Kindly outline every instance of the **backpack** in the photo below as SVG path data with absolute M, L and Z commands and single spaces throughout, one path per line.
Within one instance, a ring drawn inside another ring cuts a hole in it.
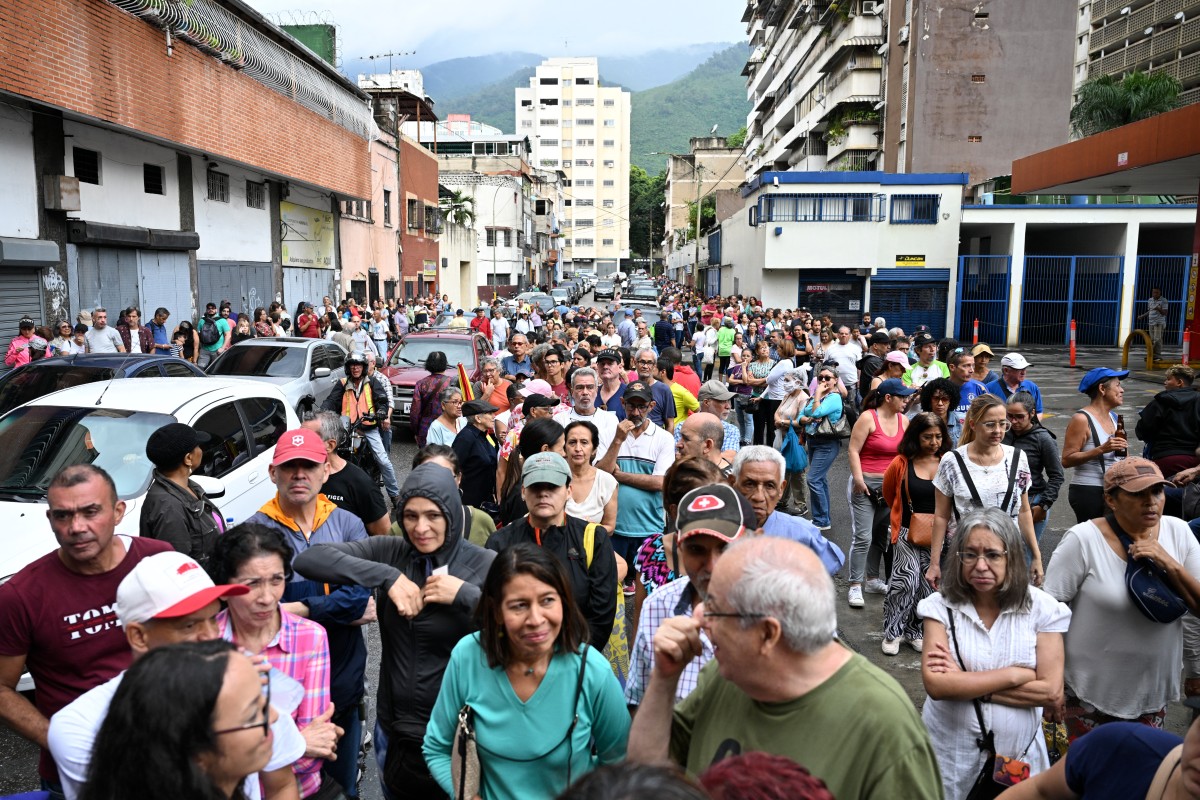
M 205 316 L 201 321 L 199 332 L 199 339 L 202 345 L 209 346 L 217 343 L 220 339 L 220 333 L 215 321 Z

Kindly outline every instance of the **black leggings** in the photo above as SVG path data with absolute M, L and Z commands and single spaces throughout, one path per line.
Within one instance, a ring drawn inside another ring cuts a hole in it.
M 754 413 L 754 444 L 761 445 L 773 446 L 775 426 L 774 421 L 775 413 L 781 404 L 781 400 L 769 400 L 764 398 L 759 401 L 758 407 Z
M 1106 510 L 1103 487 L 1098 486 L 1072 484 L 1068 490 L 1068 502 L 1076 516 L 1077 523 L 1104 516 Z

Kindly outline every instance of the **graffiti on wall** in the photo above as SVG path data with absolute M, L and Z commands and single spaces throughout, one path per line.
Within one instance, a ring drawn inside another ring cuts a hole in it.
M 54 321 L 69 319 L 69 314 L 66 306 L 67 298 L 67 284 L 65 278 L 59 274 L 54 267 L 48 267 L 45 272 L 43 279 L 44 287 L 46 292 L 50 314 L 50 319 Z

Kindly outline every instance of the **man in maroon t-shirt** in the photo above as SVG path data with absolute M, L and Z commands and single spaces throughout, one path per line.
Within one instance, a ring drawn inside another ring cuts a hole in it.
M 64 468 L 52 479 L 47 492 L 49 522 L 60 547 L 28 565 L 0 588 L 0 720 L 42 749 L 39 770 L 44 788 L 60 792 L 57 770 L 47 748 L 48 718 L 85 692 L 130 667 L 131 654 L 114 608 L 118 584 L 143 557 L 172 549 L 169 544 L 157 540 L 115 536 L 115 529 L 123 517 L 125 504 L 117 498 L 115 484 L 105 471 L 88 463 Z M 15 690 L 24 669 L 28 669 L 36 684 L 36 707 Z

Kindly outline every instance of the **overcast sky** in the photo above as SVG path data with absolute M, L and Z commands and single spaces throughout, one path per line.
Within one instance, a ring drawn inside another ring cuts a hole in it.
M 417 51 L 407 62 L 395 66 L 418 67 L 450 58 L 508 51 L 532 52 L 547 56 L 626 55 L 642 51 L 700 43 L 745 41 L 745 29 L 740 20 L 746 4 L 737 0 L 606 0 L 592 3 L 564 0 L 458 0 L 454 2 L 368 2 L 364 0 L 248 0 L 249 4 L 265 15 L 297 16 L 296 22 L 311 22 L 316 18 L 334 21 L 340 29 L 340 45 L 343 61 L 394 51 Z

